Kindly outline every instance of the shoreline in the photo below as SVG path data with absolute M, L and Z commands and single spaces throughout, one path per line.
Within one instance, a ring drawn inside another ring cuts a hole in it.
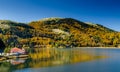
M 95 48 L 106 49 L 120 49 L 120 47 L 74 47 L 77 48 L 92 48 L 90 49 Z

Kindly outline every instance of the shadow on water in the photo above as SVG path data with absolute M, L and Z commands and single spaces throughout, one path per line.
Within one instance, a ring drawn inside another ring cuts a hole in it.
M 27 50 L 29 53 L 29 58 L 27 59 L 13 59 L 0 62 L 0 72 L 11 72 L 17 70 L 28 68 L 38 68 L 47 67 L 56 66 L 70 64 L 83 62 L 96 60 L 97 59 L 103 59 L 107 57 L 104 55 L 99 55 L 98 53 L 98 55 L 93 52 L 87 50 L 81 49 L 75 49 L 77 48 L 73 49 L 75 48 L 71 49 L 46 49 L 34 48 L 36 49 L 31 49 Z

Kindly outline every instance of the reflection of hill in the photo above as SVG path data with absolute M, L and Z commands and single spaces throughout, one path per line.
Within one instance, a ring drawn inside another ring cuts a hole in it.
M 93 54 L 83 51 L 73 50 L 75 49 L 69 50 L 65 50 L 51 49 L 37 49 L 35 52 L 30 54 L 30 58 L 32 58 L 24 64 L 22 66 L 26 67 L 24 66 L 28 65 L 26 66 L 34 68 L 45 67 L 54 66 L 68 64 L 76 63 L 81 62 L 90 61 L 98 59 L 103 59 L 107 57 L 105 56 L 97 56 Z
M 32 52 L 29 54 L 30 58 L 28 59 L 17 60 L 16 58 L 16 60 L 8 61 L 9 60 L 0 63 L 0 72 L 14 72 L 12 71 L 26 68 L 34 68 L 47 67 L 56 66 L 68 64 L 78 63 L 83 62 L 95 60 L 99 59 L 103 59 L 107 57 L 103 55 L 97 55 L 91 52 L 83 51 L 85 50 L 75 49 L 34 49 L 32 50 L 33 49 L 29 50 Z

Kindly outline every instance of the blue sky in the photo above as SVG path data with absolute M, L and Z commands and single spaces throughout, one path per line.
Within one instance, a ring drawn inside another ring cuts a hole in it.
M 63 17 L 63 18 L 67 17 L 74 18 L 81 21 L 86 22 L 91 22 L 101 24 L 112 29 L 117 30 L 115 31 L 120 31 L 120 1 L 118 0 L 0 0 L 0 19 L 5 20 L 10 20 L 20 22 L 27 22 L 39 20 L 43 18 L 54 17 Z

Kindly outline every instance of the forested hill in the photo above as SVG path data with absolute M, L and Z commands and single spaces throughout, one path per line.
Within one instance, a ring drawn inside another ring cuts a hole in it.
M 60 28 L 67 29 L 69 26 L 69 29 L 74 28 L 78 29 L 79 30 L 84 31 L 90 29 L 92 29 L 93 31 L 93 29 L 101 31 L 110 32 L 116 32 L 114 30 L 110 29 L 99 24 L 95 24 L 82 22 L 71 18 L 46 18 L 44 19 L 43 19 L 39 21 L 34 21 L 29 24 L 31 26 L 37 29 L 42 28 L 40 27 L 44 27 L 48 26 L 46 27 L 51 29 L 56 28 Z
M 69 18 L 47 18 L 37 21 L 33 21 L 28 24 L 23 23 L 19 23 L 11 21 L 5 20 L 0 20 L 0 37 L 4 42 L 7 47 L 13 47 L 19 45 L 21 45 L 25 47 L 31 47 L 29 48 L 36 47 L 40 47 L 38 48 L 46 47 L 50 47 L 50 48 L 54 47 L 58 48 L 75 47 L 118 47 L 120 43 L 120 33 L 108 28 L 103 26 L 99 24 L 88 23 L 79 21 L 75 19 Z

